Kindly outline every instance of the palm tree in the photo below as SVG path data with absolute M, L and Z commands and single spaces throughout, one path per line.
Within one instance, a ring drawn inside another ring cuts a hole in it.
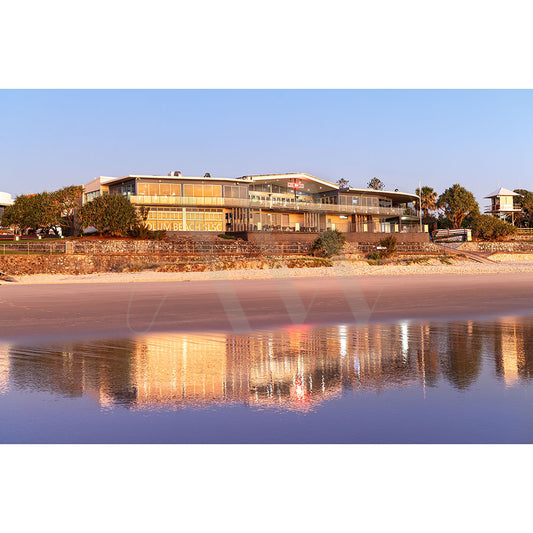
M 432 187 L 426 186 L 422 186 L 421 189 L 417 188 L 415 192 L 420 198 L 420 201 L 417 201 L 416 204 L 417 209 L 422 209 L 424 218 L 429 218 L 429 211 L 434 211 L 437 207 L 437 194 Z
M 340 178 L 337 182 L 338 185 L 340 190 L 345 190 L 349 189 L 349 182 L 348 180 L 344 178 Z
M 379 179 L 375 177 L 368 182 L 367 187 L 367 188 L 377 190 L 384 190 L 385 186 L 383 182 Z

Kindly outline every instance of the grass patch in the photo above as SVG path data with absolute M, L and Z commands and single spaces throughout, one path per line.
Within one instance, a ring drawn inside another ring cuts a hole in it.
M 426 257 L 414 257 L 416 258 L 406 259 L 405 261 L 407 265 L 414 264 L 427 264 L 430 260 L 430 258 Z

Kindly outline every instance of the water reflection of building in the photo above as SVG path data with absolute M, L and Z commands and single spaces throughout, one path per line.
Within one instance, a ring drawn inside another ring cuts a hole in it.
M 0 395 L 8 391 L 9 385 L 9 346 L 4 344 L 0 344 Z
M 465 390 L 479 378 L 484 352 L 496 360 L 496 372 L 509 384 L 532 376 L 533 325 L 526 321 L 502 321 L 494 323 L 399 324 L 320 328 L 293 327 L 274 332 L 245 335 L 229 334 L 201 335 L 157 334 L 129 340 L 71 344 L 37 349 L 18 347 L 9 348 L 9 356 L 0 357 L 0 391 L 9 384 L 22 388 L 41 390 L 72 397 L 89 396 L 103 406 L 121 405 L 141 409 L 160 406 L 181 407 L 233 403 L 269 408 L 305 411 L 348 390 L 381 392 L 392 388 L 413 386 L 425 393 L 443 378 L 455 388 Z
M 533 358 L 529 355 L 533 346 L 533 329 L 530 324 L 517 323 L 516 319 L 510 318 L 502 318 L 498 321 L 499 327 L 493 338 L 493 349 L 495 354 L 496 372 L 504 381 L 509 387 L 522 378 L 529 378 L 532 376 L 533 364 Z

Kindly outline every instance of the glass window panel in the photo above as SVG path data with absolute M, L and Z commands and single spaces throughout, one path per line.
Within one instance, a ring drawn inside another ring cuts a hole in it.
M 195 196 L 194 195 L 194 186 L 190 184 L 184 184 L 183 186 L 184 192 L 184 196 L 189 197 Z

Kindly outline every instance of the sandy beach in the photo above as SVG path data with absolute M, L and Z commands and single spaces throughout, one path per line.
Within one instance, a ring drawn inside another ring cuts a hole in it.
M 447 265 L 438 260 L 432 259 L 426 263 L 370 265 L 365 261 L 335 261 L 333 267 L 296 268 L 252 269 L 241 269 L 218 271 L 194 272 L 158 272 L 149 270 L 138 272 L 112 272 L 78 275 L 56 274 L 40 274 L 15 277 L 17 283 L 27 285 L 77 283 L 125 283 L 148 282 L 195 281 L 219 280 L 264 279 L 341 277 L 360 276 L 390 276 L 452 274 L 466 275 L 507 273 L 533 273 L 533 260 L 511 261 L 502 261 L 492 264 L 476 263 L 472 261 L 456 260 Z M 0 285 L 10 284 L 0 280 Z
M 63 337 L 125 336 L 165 331 L 228 331 L 247 332 L 253 330 L 292 326 L 330 324 L 350 324 L 385 321 L 447 319 L 471 319 L 494 315 L 517 315 L 533 313 L 533 264 L 497 265 L 458 263 L 454 265 L 433 266 L 423 265 L 369 267 L 371 274 L 364 266 L 357 272 L 347 264 L 325 269 L 277 269 L 270 271 L 236 271 L 166 274 L 150 272 L 119 274 L 98 274 L 87 276 L 34 276 L 16 283 L 5 283 L 0 288 L 1 311 L 0 338 L 4 341 L 34 341 Z

